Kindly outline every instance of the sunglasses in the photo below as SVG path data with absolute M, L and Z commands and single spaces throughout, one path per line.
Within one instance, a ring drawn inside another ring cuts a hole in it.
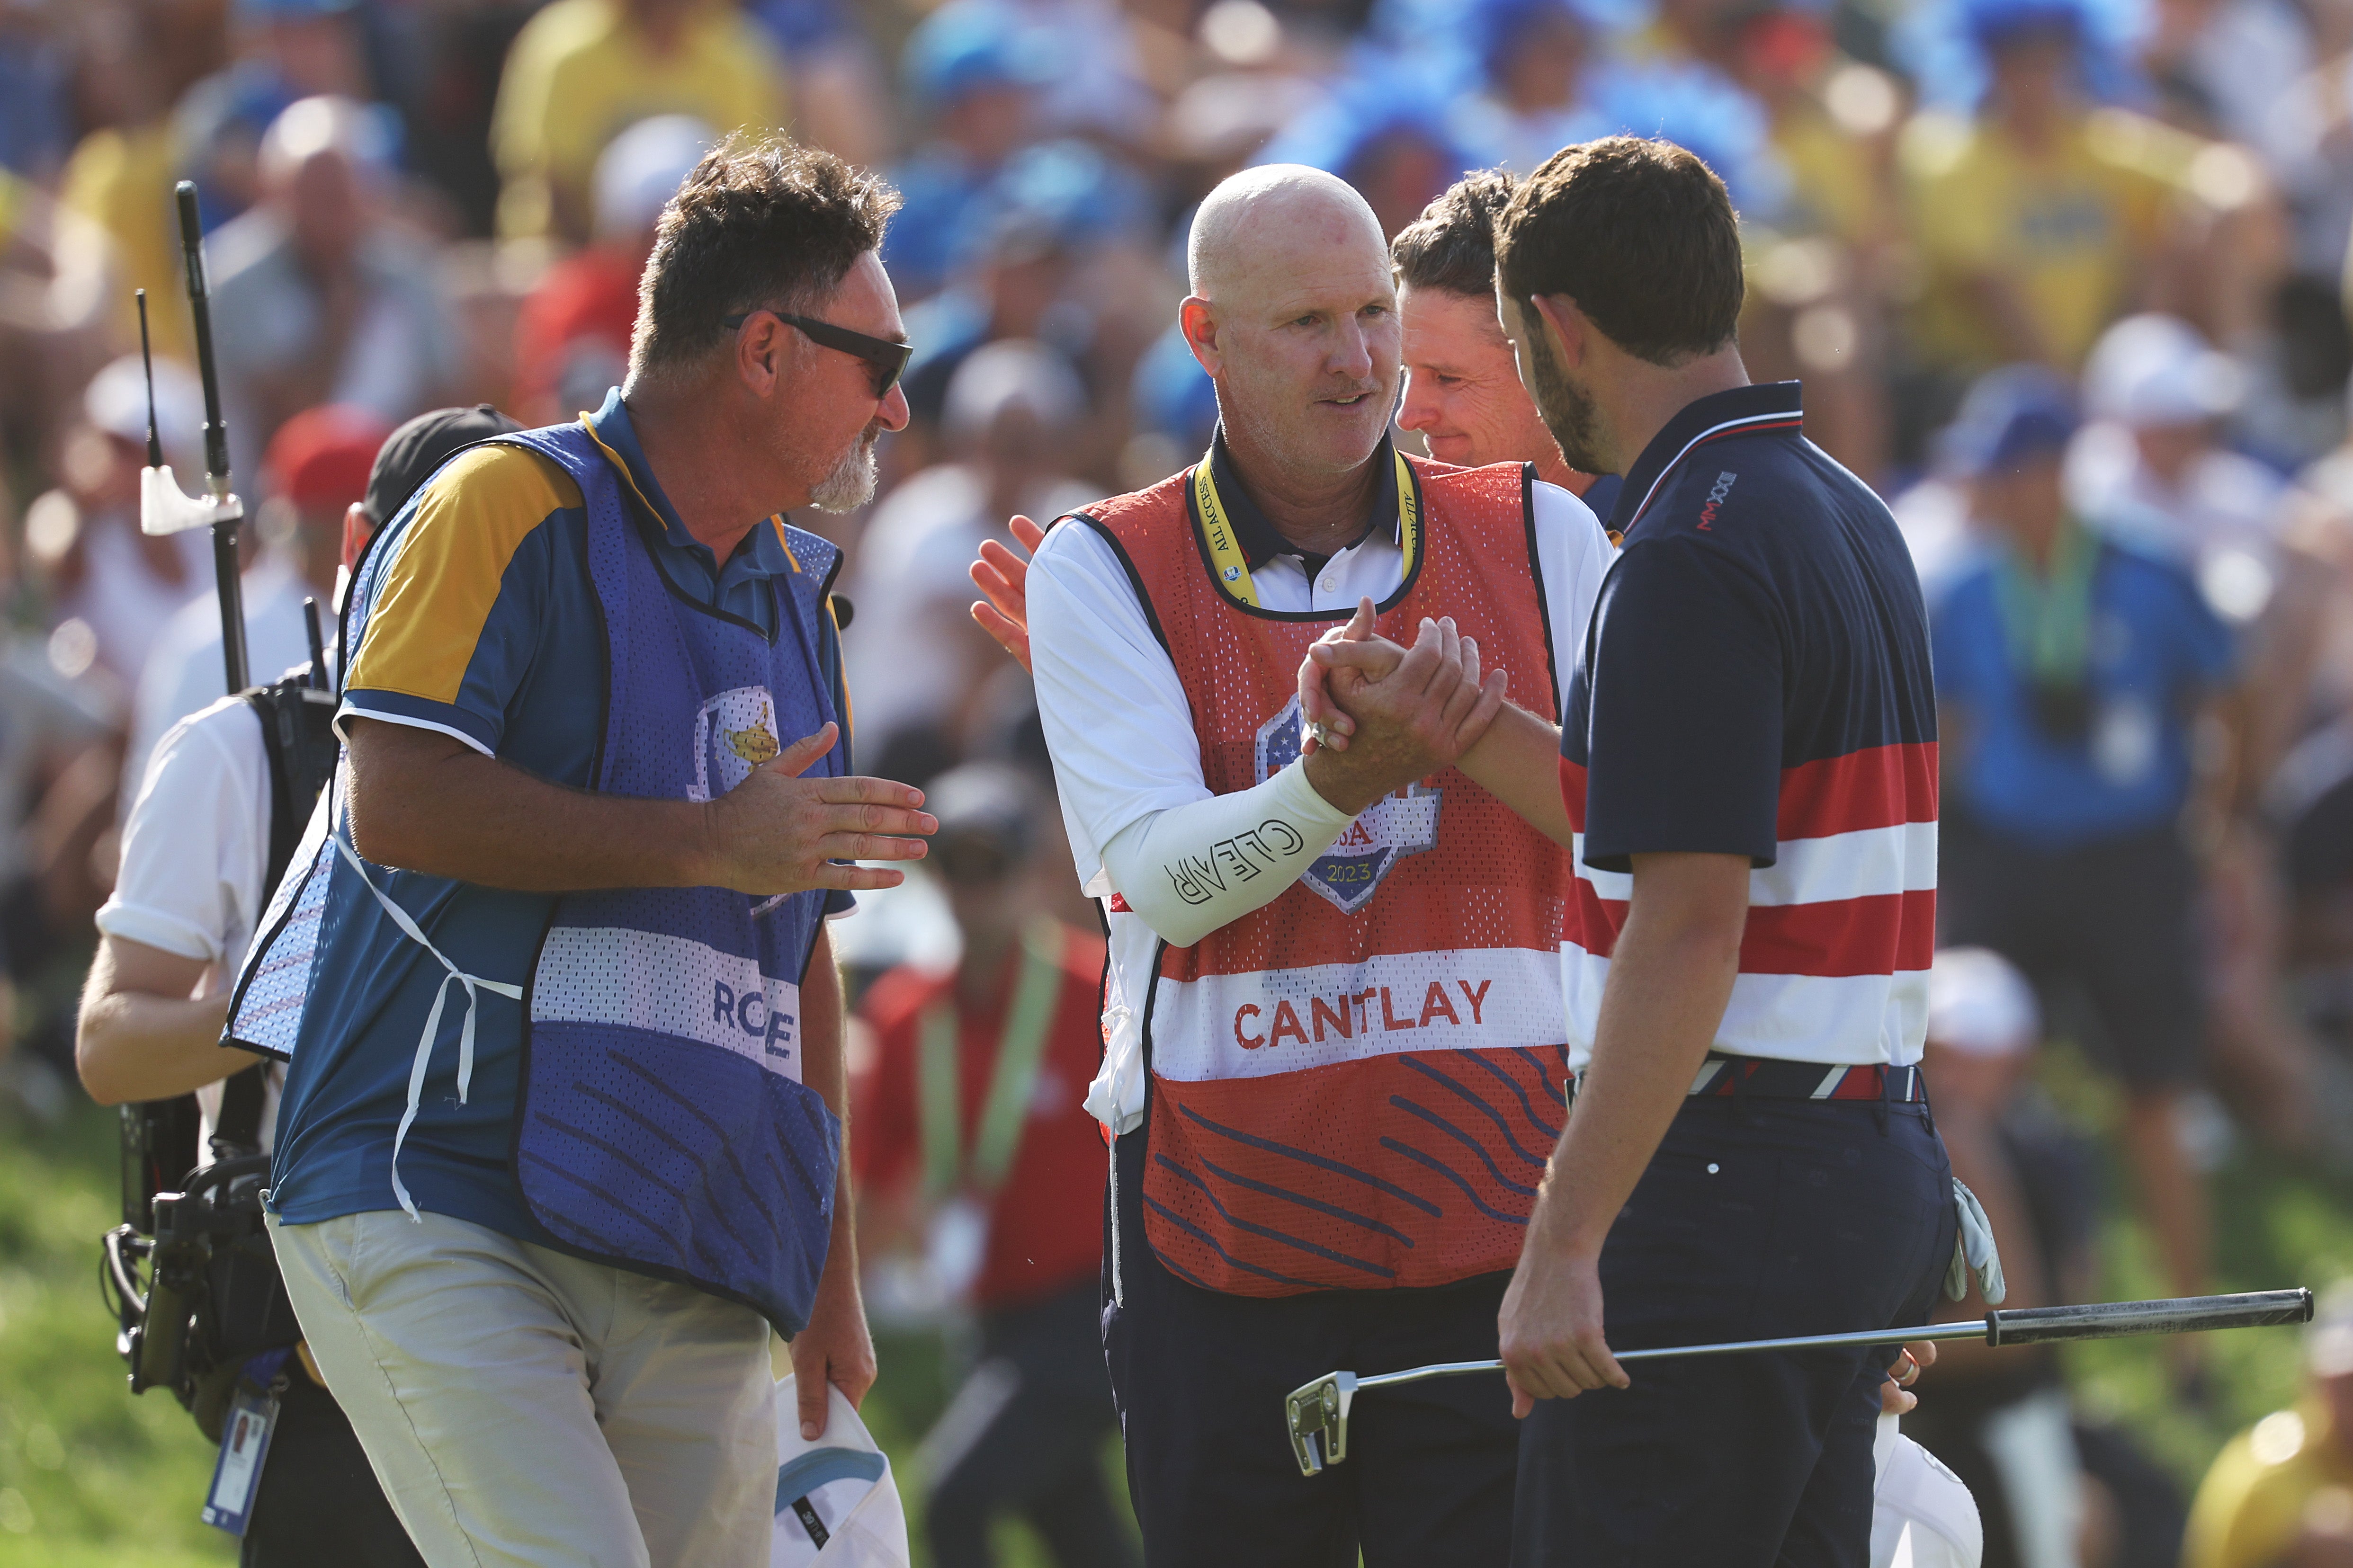
M 913 351 L 912 343 L 877 338 L 812 318 L 769 310 L 770 314 L 794 327 L 818 344 L 864 360 L 874 378 L 873 395 L 878 401 L 886 396 L 903 373 Z M 744 311 L 722 318 L 724 330 L 739 330 L 754 311 Z

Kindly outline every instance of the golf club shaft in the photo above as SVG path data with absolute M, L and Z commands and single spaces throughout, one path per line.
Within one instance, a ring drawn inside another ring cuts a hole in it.
M 2012 1345 L 2073 1340 L 2297 1323 L 2310 1321 L 2312 1298 L 2309 1290 L 2289 1289 L 2182 1299 L 2066 1306 L 1990 1312 L 1985 1319 L 1894 1329 L 1613 1352 L 1620 1364 L 1672 1358 L 1774 1351 L 1851 1348 L 1910 1342 L 1979 1339 L 1991 1345 Z M 1357 1391 L 1438 1377 L 1503 1370 L 1500 1359 L 1435 1364 L 1357 1378 Z

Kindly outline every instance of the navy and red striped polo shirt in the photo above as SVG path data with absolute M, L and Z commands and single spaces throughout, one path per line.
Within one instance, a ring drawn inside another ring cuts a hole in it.
M 1937 800 L 1936 713 L 1926 618 L 1910 555 L 1885 505 L 1861 481 L 1803 437 L 1798 383 L 1725 390 L 1693 402 L 1652 440 L 1629 472 L 1609 525 L 1625 536 L 1580 649 L 1563 731 L 1563 792 L 1576 839 L 1577 877 L 1561 947 L 1572 1066 L 1589 1056 L 1609 962 L 1631 895 L 1630 856 L 1656 852 L 1743 854 L 1754 866 L 1739 973 L 1715 1047 L 1724 1052 L 1832 1064 L 1911 1064 L 1920 1058 L 1934 932 Z

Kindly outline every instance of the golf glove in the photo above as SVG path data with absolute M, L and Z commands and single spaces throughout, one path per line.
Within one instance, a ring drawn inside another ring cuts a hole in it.
M 1958 1224 L 1955 1251 L 1946 1277 L 1945 1289 L 1948 1298 L 1957 1301 L 1967 1297 L 1972 1271 L 1988 1306 L 1999 1306 L 2006 1297 L 2006 1286 L 1994 1232 L 1980 1202 L 1957 1177 L 1952 1183 Z

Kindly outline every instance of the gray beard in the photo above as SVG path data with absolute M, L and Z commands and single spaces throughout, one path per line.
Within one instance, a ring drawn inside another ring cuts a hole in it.
M 1588 473 L 1615 472 L 1615 463 L 1607 452 L 1598 409 L 1591 396 L 1571 381 L 1551 353 L 1548 341 L 1539 330 L 1523 346 L 1534 383 L 1528 389 L 1540 416 L 1569 467 Z
M 810 501 L 818 510 L 830 513 L 843 513 L 857 510 L 873 498 L 878 482 L 875 451 L 876 431 L 869 430 L 847 451 L 829 472 L 811 489 Z

